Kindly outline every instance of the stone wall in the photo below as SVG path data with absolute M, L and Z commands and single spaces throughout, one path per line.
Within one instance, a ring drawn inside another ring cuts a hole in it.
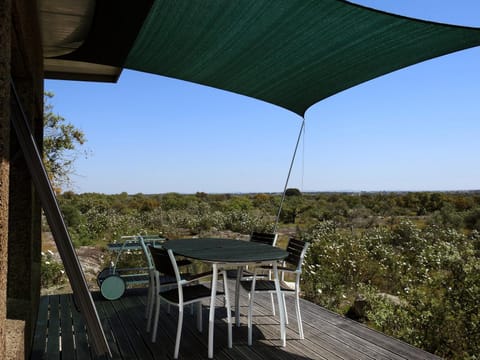
M 20 360 L 25 358 L 24 339 L 24 328 L 25 322 L 18 320 L 7 320 L 6 326 L 7 332 L 7 346 L 5 354 L 6 354 L 5 359 L 8 360 Z
M 0 0 L 0 354 L 6 354 L 6 302 L 7 277 L 8 231 L 9 169 L 9 142 L 10 130 L 9 113 L 10 88 L 8 80 L 10 76 L 11 42 L 11 0 Z
M 41 144 L 42 140 L 43 118 L 43 61 L 37 3 L 31 0 L 0 0 L 0 354 L 6 354 L 7 339 L 22 344 L 21 350 L 27 358 L 33 337 L 37 313 L 40 290 L 41 230 L 41 207 L 22 153 L 15 135 L 10 126 L 11 97 L 10 78 L 13 80 L 24 110 L 27 115 L 36 140 Z M 22 329 L 17 335 L 9 338 L 5 333 L 7 323 L 6 318 L 14 319 L 15 328 Z M 24 333 L 26 338 L 18 340 Z

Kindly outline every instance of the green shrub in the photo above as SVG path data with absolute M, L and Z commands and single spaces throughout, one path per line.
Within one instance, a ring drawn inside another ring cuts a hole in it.
M 303 238 L 312 242 L 305 263 L 302 288 L 306 298 L 341 313 L 345 313 L 359 293 L 368 300 L 367 320 L 368 324 L 390 335 L 443 357 L 454 359 L 474 359 L 480 352 L 480 266 L 478 246 L 478 233 L 474 232 L 469 236 L 455 230 L 437 226 L 428 226 L 422 229 L 407 220 L 395 226 L 370 229 L 355 234 L 336 229 L 332 222 L 320 223 L 302 234 Z
M 66 281 L 66 277 L 65 272 L 63 265 L 57 261 L 53 257 L 53 253 L 49 251 L 45 252 L 47 253 L 42 252 L 41 263 L 41 284 L 42 288 L 48 288 L 48 287 L 60 285 Z

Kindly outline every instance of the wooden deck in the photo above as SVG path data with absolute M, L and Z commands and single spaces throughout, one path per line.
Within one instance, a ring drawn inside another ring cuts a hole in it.
M 233 327 L 233 348 L 228 350 L 227 343 L 226 311 L 222 308 L 217 306 L 215 327 L 214 354 L 215 359 L 236 360 L 252 360 L 275 359 L 281 360 L 318 359 L 389 359 L 393 360 L 410 359 L 440 359 L 433 355 L 369 329 L 361 324 L 338 315 L 307 301 L 302 301 L 301 305 L 304 324 L 305 340 L 298 340 L 294 306 L 292 298 L 286 297 L 290 323 L 287 329 L 287 347 L 281 347 L 278 317 L 271 316 L 270 298 L 257 294 L 254 316 L 253 346 L 247 346 L 247 331 L 246 322 L 247 304 L 245 296 L 241 300 L 241 328 Z M 172 359 L 177 315 L 174 307 L 169 315 L 163 307 L 156 344 L 150 341 L 150 335 L 145 330 L 146 322 L 144 318 L 146 289 L 127 290 L 127 294 L 118 301 L 109 301 L 102 299 L 98 292 L 93 295 L 114 359 Z M 75 310 L 71 294 L 42 297 L 31 359 L 75 359 L 79 360 L 96 359 L 89 345 L 88 337 L 81 315 Z M 207 359 L 208 309 L 205 305 L 203 309 L 204 331 L 200 334 L 196 329 L 194 317 L 186 312 L 181 342 L 179 359 Z M 221 306 L 222 300 L 218 299 L 216 304 Z

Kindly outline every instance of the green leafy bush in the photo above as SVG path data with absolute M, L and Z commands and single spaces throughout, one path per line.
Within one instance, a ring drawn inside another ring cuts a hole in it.
M 473 233 L 469 236 L 456 230 L 435 226 L 420 228 L 409 221 L 403 221 L 393 228 L 382 227 L 355 233 L 340 231 L 330 222 L 320 223 L 304 233 L 303 238 L 313 242 L 306 259 L 303 281 L 304 297 L 340 313 L 347 313 L 358 294 L 367 299 L 368 305 L 366 319 L 368 324 L 388 334 L 446 358 L 457 359 L 474 359 L 480 352 L 480 311 L 478 305 L 480 301 L 480 255 L 477 247 L 479 234 Z
M 63 265 L 54 259 L 52 252 L 48 251 L 46 252 L 42 252 L 41 263 L 41 284 L 42 288 L 46 288 L 63 284 L 66 280 L 66 277 Z

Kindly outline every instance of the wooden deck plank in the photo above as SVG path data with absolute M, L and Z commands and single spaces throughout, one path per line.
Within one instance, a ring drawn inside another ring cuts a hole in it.
M 136 297 L 123 297 L 120 301 L 112 303 L 114 306 L 119 316 L 123 321 L 122 322 L 126 331 L 129 335 L 129 340 L 138 357 L 145 360 L 154 359 L 154 354 L 147 344 L 151 343 L 146 337 L 146 331 L 142 325 L 145 324 L 144 313 L 144 308 L 138 300 L 138 296 Z
M 182 333 L 179 353 L 179 357 L 189 359 L 203 359 L 207 358 L 207 348 L 208 348 L 206 336 L 208 336 L 208 332 L 204 326 L 202 334 L 197 332 L 196 323 L 188 308 L 184 310 Z M 169 356 L 173 357 L 178 316 L 178 308 L 172 306 L 169 314 L 166 310 L 166 306 L 162 306 L 160 314 L 159 329 L 162 328 L 162 333 L 158 332 L 156 341 L 164 343 L 167 348 Z
M 60 334 L 59 301 L 59 295 L 54 295 L 50 297 L 49 308 L 48 330 L 47 343 L 47 348 L 46 359 L 50 359 L 55 360 L 60 358 Z
M 167 306 L 162 303 L 159 322 L 156 339 L 154 343 L 151 342 L 151 330 L 148 334 L 145 330 L 146 341 L 153 350 L 155 354 L 159 354 L 158 349 L 160 349 L 162 355 L 158 358 L 173 359 L 176 332 L 177 328 L 178 310 L 175 306 L 171 306 L 169 314 L 167 311 Z M 188 307 L 185 308 L 182 335 L 180 346 L 179 357 L 190 359 L 207 359 L 207 343 L 192 335 L 193 332 L 197 332 L 195 323 Z M 131 290 L 137 293 L 135 297 L 139 307 L 137 312 L 137 316 L 143 329 L 146 327 L 146 319 L 144 319 L 144 315 L 146 303 L 146 292 L 141 289 Z M 205 331 L 199 335 L 201 336 L 205 335 Z M 205 354 L 201 352 L 205 348 Z
M 60 322 L 61 344 L 61 352 L 67 356 L 74 359 L 76 358 L 75 350 L 73 334 L 72 326 L 73 326 L 72 320 L 71 307 L 69 300 L 67 296 L 60 296 Z
M 131 320 L 135 325 L 138 332 L 142 337 L 144 342 L 144 345 L 153 356 L 155 358 L 167 359 L 173 357 L 173 351 L 170 353 L 168 352 L 164 342 L 158 341 L 152 344 L 151 337 L 151 332 L 147 332 L 146 329 L 147 320 L 145 317 L 145 302 L 146 294 L 144 295 L 125 297 L 122 301 L 130 310 L 128 313 Z M 160 325 L 159 330 L 159 335 L 161 339 L 165 339 L 165 334 L 162 333 L 162 328 Z
M 253 339 L 254 345 L 251 350 L 256 351 L 258 343 L 263 344 L 266 349 L 271 352 L 271 348 L 276 348 L 281 355 L 289 359 L 295 358 L 314 359 L 342 359 L 341 357 L 330 351 L 326 347 L 322 347 L 322 343 L 315 343 L 314 346 L 307 346 L 306 340 L 299 340 L 298 332 L 296 326 L 296 318 L 294 328 L 291 323 L 286 326 L 287 346 L 282 348 L 280 337 L 280 327 L 278 313 L 278 307 L 276 307 L 276 317 L 273 316 L 271 304 L 270 295 L 266 294 L 256 294 L 253 316 Z M 248 330 L 246 326 L 248 309 L 248 302 L 245 294 L 243 291 L 240 302 L 241 308 L 241 322 L 245 329 L 245 335 Z
M 144 319 L 144 314 L 146 303 L 146 294 L 140 293 L 140 295 L 137 294 L 136 299 L 139 304 L 140 304 L 141 308 L 140 314 L 136 315 L 139 319 L 140 323 L 143 328 L 145 336 L 145 340 L 149 345 L 152 350 L 154 354 L 159 354 L 158 358 L 173 359 L 173 353 L 174 345 L 173 343 L 175 335 L 167 331 L 166 327 L 168 327 L 169 318 L 165 318 L 164 308 L 164 304 L 162 304 L 159 324 L 157 330 L 157 335 L 155 341 L 156 342 L 152 342 L 152 337 L 153 323 L 151 324 L 151 328 L 148 333 L 146 330 L 147 319 Z M 175 308 L 173 306 L 171 311 L 175 312 Z
M 73 331 L 74 338 L 75 344 L 75 351 L 76 359 L 80 360 L 89 359 L 91 358 L 91 348 L 88 341 L 85 322 L 80 312 L 75 305 L 74 301 L 73 294 L 63 295 L 68 298 L 68 303 L 70 304 L 72 317 Z
M 259 360 L 263 359 L 298 360 L 318 359 L 323 360 L 358 360 L 387 359 L 394 360 L 417 359 L 439 359 L 438 357 L 370 329 L 363 325 L 334 313 L 302 299 L 301 306 L 305 336 L 304 340 L 299 339 L 293 299 L 287 296 L 289 319 L 287 327 L 287 347 L 281 346 L 278 314 L 273 318 L 269 295 L 257 295 L 254 310 L 253 346 L 247 346 L 247 318 L 248 304 L 246 294 L 242 291 L 241 300 L 241 327 L 233 326 L 233 349 L 227 349 L 227 335 L 226 312 L 222 305 L 224 300 L 218 299 L 215 319 L 214 358 L 218 360 Z M 169 315 L 166 310 L 166 306 L 162 306 L 156 343 L 151 343 L 151 334 L 146 332 L 145 306 L 146 296 L 146 289 L 129 289 L 121 299 L 114 301 L 106 301 L 97 293 L 92 294 L 114 359 L 133 359 L 146 360 L 158 358 L 172 360 L 177 324 L 178 310 L 172 306 Z M 72 335 L 77 360 L 97 360 L 91 353 L 82 317 L 75 309 L 70 295 L 61 295 L 42 298 L 39 309 L 39 315 L 32 359 L 62 359 L 62 354 L 59 350 L 59 336 L 63 335 L 61 342 L 62 350 L 70 349 L 72 345 L 67 338 Z M 197 332 L 195 319 L 186 308 L 185 312 L 179 358 L 183 360 L 207 360 L 208 328 L 208 302 L 204 302 L 202 309 L 203 319 L 203 333 Z M 68 329 L 68 307 L 71 307 L 71 335 Z M 231 292 L 233 301 L 234 295 L 232 282 Z M 57 334 L 57 340 L 50 338 Z
M 416 359 L 421 360 L 437 360 L 441 358 L 436 356 L 435 355 L 414 347 L 406 343 L 369 328 L 362 324 L 341 316 L 326 309 L 307 301 L 303 301 L 302 304 L 305 311 L 310 313 L 310 316 L 314 317 L 321 321 L 325 321 L 331 323 L 337 328 L 356 336 L 376 346 L 387 350 L 393 354 L 396 354 L 406 359 L 412 360 Z
M 112 359 L 121 359 L 120 351 L 118 347 L 117 341 L 114 335 L 109 316 L 109 312 L 106 309 L 106 307 L 111 305 L 108 302 L 100 300 L 100 295 L 97 293 L 93 295 L 94 301 L 104 330 L 105 336 L 109 345 L 110 350 L 112 355 Z
M 32 359 L 42 359 L 45 353 L 46 349 L 47 335 L 48 327 L 49 297 L 45 296 L 40 298 L 38 315 L 34 338 L 31 355 Z
M 309 343 L 309 339 L 303 340 L 299 340 L 296 324 L 296 318 L 294 324 L 290 317 L 287 327 L 287 349 L 293 350 L 295 354 L 300 354 L 306 358 L 311 358 L 339 360 L 350 358 L 342 356 L 343 347 L 338 349 L 332 346 L 321 338 L 315 339 L 315 342 Z M 254 306 L 254 316 L 253 320 L 254 326 L 257 322 L 263 326 L 255 326 L 254 329 L 263 334 L 266 338 L 275 339 L 273 345 L 279 347 L 280 345 L 280 327 L 278 315 L 278 306 L 277 309 L 277 316 L 273 316 L 271 307 L 270 296 L 266 294 L 256 294 L 255 298 L 256 302 Z M 255 331 L 254 333 L 254 341 L 255 339 Z M 356 357 L 360 360 L 362 358 Z
M 128 335 L 126 340 L 130 346 L 129 347 L 135 355 L 135 358 L 145 358 L 145 360 L 149 360 L 153 358 L 151 353 L 147 350 L 145 348 L 142 338 L 138 333 L 137 329 L 132 323 L 130 319 L 128 310 L 124 306 L 123 301 L 124 303 L 125 298 L 118 301 L 112 301 L 111 305 L 116 314 L 123 332 Z
M 356 354 L 356 358 L 377 359 L 403 360 L 404 358 L 382 348 L 357 336 L 336 327 L 325 321 L 316 321 L 315 313 L 312 314 L 305 310 L 303 300 L 300 305 L 303 319 L 305 336 L 306 339 L 315 339 L 322 338 L 331 347 L 339 348 L 340 347 L 344 348 L 348 352 L 352 350 Z M 287 303 L 289 314 L 295 314 L 294 303 Z M 296 318 L 292 316 L 290 321 L 296 323 Z M 371 356 L 375 353 L 375 357 Z
M 113 305 L 115 302 L 102 301 L 104 308 L 104 313 L 108 320 L 109 327 L 109 331 L 111 331 L 118 349 L 118 355 L 117 355 L 119 359 L 137 359 L 135 352 L 131 345 L 129 341 L 129 335 L 124 328 L 122 322 Z

